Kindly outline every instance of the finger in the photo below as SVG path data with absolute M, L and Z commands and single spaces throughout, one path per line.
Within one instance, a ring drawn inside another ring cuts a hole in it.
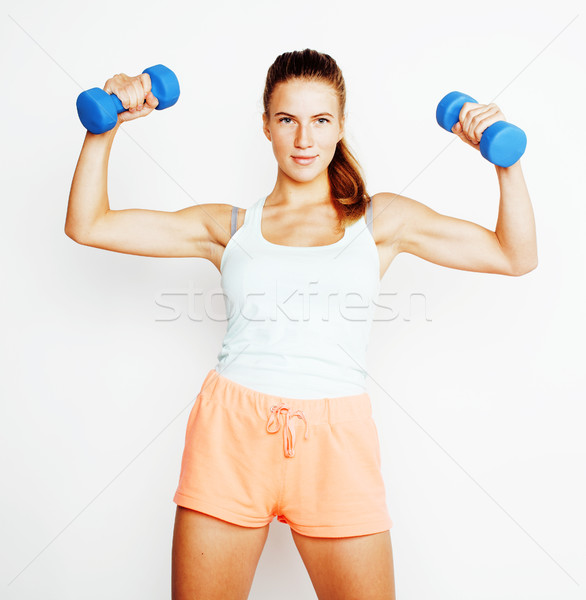
M 474 109 L 468 109 L 465 114 L 460 120 L 460 124 L 462 127 L 462 133 L 466 138 L 467 141 L 471 141 L 469 134 L 470 124 L 472 120 L 471 111 Z
M 136 95 L 137 99 L 137 103 L 136 107 L 138 111 L 141 109 L 144 102 L 144 92 L 140 78 L 137 78 L 132 81 L 134 91 Z
M 477 108 L 472 109 L 467 113 L 467 117 L 462 125 L 465 134 L 472 143 L 479 144 L 483 132 L 491 125 L 499 121 L 506 120 L 503 113 L 496 104 L 491 103 L 487 105 L 481 105 Z
M 475 137 L 474 130 L 477 126 L 480 119 L 487 109 L 487 105 L 477 104 L 471 107 L 467 112 L 465 116 L 462 120 L 462 128 L 464 133 L 472 143 L 478 143 L 479 139 Z
M 128 93 L 127 86 L 125 85 L 125 81 L 127 77 L 124 73 L 118 73 L 111 78 L 111 84 L 110 88 L 115 95 L 117 96 L 125 110 L 129 108 L 131 99 Z
M 144 96 L 146 97 L 147 93 L 152 90 L 152 84 L 150 76 L 148 73 L 142 73 L 140 76 L 141 81 L 143 89 L 144 89 Z
M 107 92 L 107 93 L 112 94 L 114 93 L 115 85 L 115 79 L 116 75 L 115 75 L 106 80 L 103 90 Z
M 147 95 L 146 99 L 148 106 L 152 109 L 156 108 L 159 104 L 159 100 L 155 97 L 151 90 Z
M 114 75 L 107 83 L 110 93 L 115 95 L 120 101 L 124 109 L 127 110 L 129 105 L 129 98 L 126 91 L 124 85 L 119 84 L 120 75 Z
M 472 146 L 476 146 L 477 144 L 478 143 L 471 140 L 463 133 L 458 133 L 460 134 L 457 134 L 460 139 L 467 144 Z
M 125 88 L 122 88 L 114 92 L 115 94 L 119 99 L 122 104 L 123 108 L 127 111 L 130 105 L 130 98 Z
M 455 134 L 465 143 L 477 149 L 478 149 L 478 144 L 475 143 L 469 140 L 469 139 L 463 132 L 461 123 L 458 122 L 453 126 L 452 131 Z
M 507 120 L 504 114 L 500 108 L 495 103 L 491 103 L 487 106 L 493 107 L 497 112 L 500 116 L 500 120 L 506 121 Z
M 462 126 L 462 129 L 465 130 L 466 123 L 469 119 L 469 114 L 472 110 L 476 109 L 479 105 L 478 103 L 465 102 L 462 107 L 459 114 L 459 121 Z
M 471 141 L 465 133 L 463 129 L 462 125 L 459 121 L 452 127 L 452 132 L 457 135 L 460 139 L 466 143 L 470 144 L 472 143 Z
M 491 109 L 480 115 L 479 114 L 477 120 L 473 120 L 471 126 L 471 131 L 470 133 L 471 137 L 479 142 L 484 131 L 493 124 L 500 120 L 502 120 L 499 115 L 497 110 Z
M 138 95 L 135 87 L 134 82 L 131 82 L 126 85 L 126 90 L 129 97 L 129 109 L 128 107 L 129 112 L 135 112 L 136 108 L 138 104 Z
M 502 114 L 496 105 L 488 105 L 482 113 L 477 114 L 472 118 L 468 132 L 470 138 L 478 142 L 479 142 L 483 132 L 493 124 L 502 119 L 503 115 Z
M 139 93 L 141 100 L 138 106 L 138 110 L 142 110 L 148 107 L 146 103 L 146 98 L 151 88 L 151 83 L 150 76 L 146 73 L 142 73 L 139 77 L 137 81 L 138 85 L 140 86 Z

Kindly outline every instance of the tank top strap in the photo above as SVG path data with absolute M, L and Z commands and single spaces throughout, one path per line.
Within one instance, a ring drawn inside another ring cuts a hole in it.
M 372 199 L 371 197 L 368 203 L 367 202 L 366 211 L 366 216 L 365 214 L 366 222 L 367 226 L 372 236 L 373 234 L 373 214 Z
M 257 221 L 260 221 L 260 217 L 256 217 L 259 212 L 259 203 L 262 199 L 249 206 L 245 211 L 244 222 L 240 228 L 246 231 L 249 230 L 254 235 L 257 225 Z M 237 218 L 239 207 L 233 205 L 231 215 L 231 238 L 237 232 Z
M 263 196 L 256 201 L 249 209 L 250 213 L 250 225 L 251 229 L 256 237 L 261 237 L 261 231 L 262 209 L 265 202 L 266 198 Z
M 231 220 L 231 237 L 233 236 L 236 231 L 237 223 L 237 216 L 239 208 L 238 206 L 234 206 L 232 207 Z

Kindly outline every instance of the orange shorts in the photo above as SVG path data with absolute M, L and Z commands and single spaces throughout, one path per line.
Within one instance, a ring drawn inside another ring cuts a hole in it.
M 381 472 L 379 440 L 368 393 L 334 398 L 312 399 L 295 399 L 262 393 L 226 378 L 213 369 L 208 372 L 188 418 L 178 487 L 173 500 L 178 505 L 199 511 L 242 526 L 259 527 L 269 524 L 275 517 L 300 534 L 317 537 L 341 537 L 371 534 L 390 529 L 393 524 L 387 508 L 385 488 Z

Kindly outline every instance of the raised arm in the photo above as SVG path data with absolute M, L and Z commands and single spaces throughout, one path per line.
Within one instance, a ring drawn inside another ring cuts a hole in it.
M 497 223 L 494 231 L 473 222 L 441 214 L 421 203 L 401 195 L 385 193 L 373 195 L 375 226 L 380 230 L 378 236 L 382 242 L 394 247 L 394 253 L 407 252 L 439 265 L 464 270 L 518 276 L 527 273 L 536 268 L 538 262 L 535 222 L 530 198 L 519 161 L 508 168 L 495 166 L 500 188 L 500 199 Z M 454 128 L 454 132 L 469 145 L 477 148 L 482 131 L 497 120 L 505 120 L 496 105 L 480 105 L 477 109 L 470 110 Z
M 137 209 L 111 210 L 109 206 L 107 180 L 109 156 L 115 135 L 122 123 L 150 114 L 159 103 L 150 90 L 150 79 L 147 73 L 133 78 L 120 73 L 107 81 L 103 89 L 117 95 L 127 111 L 119 114 L 116 126 L 111 130 L 101 134 L 87 132 L 74 174 L 70 192 L 64 232 L 77 243 L 113 251 L 146 256 L 167 257 L 201 257 L 211 259 L 217 252 L 219 239 L 226 228 L 220 225 L 229 222 L 230 205 L 224 204 L 201 204 L 173 212 Z

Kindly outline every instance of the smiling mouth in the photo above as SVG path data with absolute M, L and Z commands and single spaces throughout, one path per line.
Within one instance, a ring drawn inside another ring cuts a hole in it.
M 309 157 L 299 156 L 292 156 L 292 158 L 296 163 L 305 165 L 310 164 L 317 158 L 317 154 L 316 156 Z

